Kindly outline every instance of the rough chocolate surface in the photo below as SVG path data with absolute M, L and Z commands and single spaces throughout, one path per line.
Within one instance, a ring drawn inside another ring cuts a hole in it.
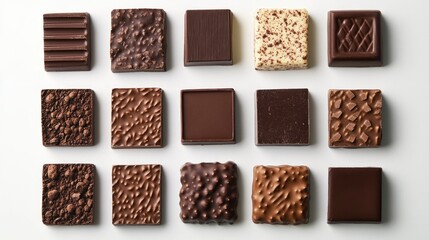
M 216 223 L 220 224 L 227 223 L 232 224 L 237 218 L 238 192 L 237 182 L 238 174 L 237 164 L 231 162 L 225 163 L 204 163 L 196 164 L 186 163 L 181 170 L 181 179 L 182 187 L 180 191 L 180 205 L 181 211 L 180 216 L 183 222 L 188 223 Z
M 123 165 L 113 166 L 112 173 L 112 224 L 161 224 L 161 165 L 157 165 Z
M 166 71 L 166 39 L 165 35 L 166 29 L 166 13 L 161 9 L 116 9 L 111 12 L 112 27 L 111 28 L 110 54 L 111 60 L 111 68 L 113 72 L 148 71 Z
M 89 89 L 50 89 L 41 91 L 41 100 L 42 132 L 43 144 L 46 146 L 88 146 L 94 144 L 94 129 L 93 125 L 94 107 L 94 92 Z
M 91 164 L 44 164 L 43 169 L 42 219 L 44 224 L 51 225 L 67 225 L 92 224 L 94 219 L 93 208 L 94 185 L 95 175 L 95 166 Z
M 111 144 L 112 148 L 128 148 L 151 147 L 162 147 L 162 90 L 159 88 L 132 88 L 128 89 L 112 89 L 112 115 Z

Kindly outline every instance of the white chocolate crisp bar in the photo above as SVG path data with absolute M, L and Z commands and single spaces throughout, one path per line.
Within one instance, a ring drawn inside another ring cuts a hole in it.
M 292 10 L 288 9 L 259 9 L 256 16 L 255 27 L 255 37 L 254 41 L 255 55 L 255 70 L 277 70 L 300 69 L 304 69 L 308 67 L 308 25 L 309 19 L 307 10 L 303 9 Z

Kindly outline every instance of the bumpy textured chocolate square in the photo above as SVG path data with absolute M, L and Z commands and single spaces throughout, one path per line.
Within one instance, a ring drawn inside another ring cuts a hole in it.
M 94 144 L 94 131 L 93 127 L 94 107 L 94 92 L 89 89 L 50 89 L 41 91 L 42 131 L 43 145 L 48 146 L 89 146 Z
M 112 118 L 111 141 L 112 148 L 131 148 L 154 147 L 162 147 L 162 90 L 159 88 L 133 88 L 129 89 L 112 89 Z
M 381 42 L 381 26 L 380 21 L 381 15 L 380 11 L 330 11 L 328 15 L 328 58 L 329 66 L 338 67 L 363 67 L 380 66 L 382 65 Z
M 94 164 L 45 164 L 43 167 L 43 174 L 42 217 L 43 223 L 47 225 L 69 225 L 92 224 L 94 218 L 93 207 L 95 168 Z
M 309 169 L 305 166 L 292 166 L 284 165 L 282 166 L 255 166 L 254 170 L 252 198 L 253 210 L 252 218 L 254 223 L 283 224 L 298 224 L 307 223 L 309 219 L 309 202 L 310 196 L 309 181 Z
M 238 172 L 237 165 L 231 161 L 226 163 L 204 163 L 196 164 L 186 163 L 181 169 L 181 179 L 182 187 L 180 191 L 180 205 L 181 211 L 180 216 L 183 222 L 188 223 L 198 223 L 202 224 L 209 223 L 213 223 L 222 224 L 227 223 L 231 224 L 237 219 L 238 191 L 237 181 L 238 177 Z
M 161 223 L 161 165 L 157 165 L 123 165 L 113 166 L 112 173 L 112 224 L 138 225 L 145 225 L 149 224 L 154 225 Z
M 307 10 L 303 9 L 292 10 L 290 9 L 259 9 L 256 16 L 254 41 L 255 53 L 254 61 L 256 70 L 277 70 L 300 69 L 304 69 L 308 67 L 308 28 L 309 18 Z
M 258 145 L 308 145 L 310 140 L 309 99 L 308 89 L 274 89 L 270 90 L 257 90 L 256 95 L 257 126 L 256 128 L 257 132 L 256 143 Z
M 111 39 L 110 43 L 111 71 L 116 72 L 147 71 L 166 71 L 166 40 L 165 36 L 166 22 L 166 13 L 161 9 L 116 9 L 111 12 L 112 27 L 111 25 Z
M 382 136 L 382 94 L 380 90 L 329 90 L 329 147 L 377 147 L 381 144 Z

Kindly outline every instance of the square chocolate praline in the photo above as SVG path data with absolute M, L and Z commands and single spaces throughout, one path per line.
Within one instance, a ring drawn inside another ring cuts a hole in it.
M 111 12 L 111 29 L 110 48 L 111 68 L 112 72 L 160 71 L 166 71 L 166 15 L 163 9 L 116 9 Z
M 163 91 L 159 88 L 131 88 L 127 89 L 112 89 L 112 108 L 111 119 L 112 123 L 111 128 L 111 144 L 112 148 L 139 148 L 162 147 L 162 125 Z
M 190 90 L 181 90 L 181 107 L 182 129 L 182 144 L 205 144 L 228 143 L 235 143 L 235 115 L 234 110 L 235 94 L 233 89 L 194 89 Z
M 252 211 L 252 219 L 254 223 L 281 224 L 299 224 L 308 223 L 309 217 L 310 182 L 309 175 L 309 168 L 305 166 L 292 166 L 284 165 L 282 166 L 255 166 L 253 172 Z
M 41 91 L 41 114 L 42 132 L 43 146 L 89 146 L 94 144 L 94 132 L 93 121 L 94 115 L 94 92 L 89 89 L 47 89 Z
M 257 90 L 256 95 L 256 145 L 308 145 L 310 141 L 309 106 L 309 94 L 308 89 L 273 89 L 269 90 Z
M 232 12 L 228 9 L 220 9 L 218 10 L 187 10 L 185 15 L 184 66 L 209 65 L 233 65 L 232 54 Z
M 377 89 L 371 90 L 362 89 L 352 90 L 344 90 L 330 89 L 329 94 L 329 147 L 347 147 L 351 148 L 374 147 L 380 146 L 382 138 L 382 95 L 381 91 Z
M 380 11 L 330 11 L 328 14 L 328 64 L 332 67 L 373 67 L 382 65 L 382 54 L 381 37 L 382 33 L 381 28 L 381 15 Z
M 73 225 L 92 224 L 94 220 L 94 198 L 95 166 L 92 164 L 45 164 L 43 167 L 42 181 L 43 179 L 42 208 L 42 219 L 44 224 L 49 225 Z
M 365 222 L 381 222 L 382 202 L 382 168 L 329 168 L 328 211 L 328 223 L 333 223 L 350 222 L 354 223 Z
M 149 164 L 145 165 L 121 165 L 113 166 L 112 171 L 112 223 L 116 225 L 157 225 L 161 224 L 161 165 L 153 164 Z
M 184 223 L 194 223 L 205 224 L 209 223 L 226 224 L 224 223 L 232 224 L 237 218 L 237 209 L 239 193 L 238 192 L 238 169 L 236 164 L 232 162 L 220 163 L 202 163 L 196 164 L 186 163 L 181 169 L 181 175 L 180 179 L 182 186 L 180 192 L 180 206 L 181 210 L 180 217 Z

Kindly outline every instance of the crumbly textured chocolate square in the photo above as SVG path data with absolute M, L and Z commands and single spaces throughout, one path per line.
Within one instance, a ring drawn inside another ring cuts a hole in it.
M 44 55 L 45 71 L 65 71 L 90 70 L 91 66 L 91 49 L 90 26 L 90 15 L 87 13 L 52 13 L 43 15 L 44 41 Z
M 355 222 L 381 222 L 382 196 L 382 168 L 329 168 L 328 211 L 328 223 Z
M 112 89 L 112 117 L 111 144 L 112 148 L 131 148 L 154 147 L 162 147 L 162 90 L 159 88 L 132 88 L 128 89 Z
M 309 96 L 308 89 L 274 89 L 270 90 L 257 90 L 256 94 L 257 114 L 257 130 L 256 145 L 308 145 L 310 137 L 309 110 Z
M 71 225 L 92 224 L 94 219 L 93 206 L 95 171 L 95 166 L 92 164 L 45 164 L 43 167 L 43 175 L 42 214 L 43 223 L 47 225 Z
M 307 10 L 303 9 L 298 9 L 294 10 L 288 9 L 259 9 L 256 16 L 255 27 L 254 45 L 255 57 L 255 70 L 277 70 L 300 69 L 304 69 L 308 67 L 308 28 L 309 18 Z
M 110 52 L 112 72 L 150 71 L 166 71 L 166 15 L 163 9 L 116 9 L 111 12 L 111 19 L 112 23 L 111 30 Z
M 121 165 L 113 166 L 112 171 L 112 224 L 138 225 L 148 225 L 146 224 L 156 225 L 161 223 L 161 165 L 152 164 L 154 165 Z
M 328 15 L 328 62 L 330 67 L 368 67 L 381 66 L 382 64 L 381 43 L 381 25 L 380 23 L 381 15 L 380 11 L 330 11 Z
M 181 169 L 181 179 L 182 186 L 180 192 L 180 205 L 181 211 L 180 216 L 183 222 L 188 223 L 201 223 L 199 224 L 213 223 L 222 224 L 227 223 L 231 224 L 237 219 L 238 191 L 237 181 L 238 177 L 238 171 L 237 166 L 234 162 L 220 163 L 204 163 L 196 164 L 186 163 Z
M 329 147 L 377 147 L 381 144 L 382 136 L 382 94 L 380 90 L 329 90 Z
M 185 29 L 184 64 L 185 66 L 206 65 L 233 65 L 232 54 L 232 14 L 230 10 L 226 9 L 221 9 L 219 10 L 187 10 L 185 16 Z
M 41 91 L 42 129 L 43 146 L 89 146 L 94 144 L 94 129 L 93 125 L 94 109 L 94 92 L 89 89 L 49 89 Z
M 254 223 L 283 224 L 298 224 L 307 223 L 309 219 L 309 202 L 310 196 L 309 181 L 309 169 L 305 166 L 292 166 L 285 165 L 281 166 L 255 166 L 253 172 L 253 188 L 252 195 L 253 211 L 252 218 Z

